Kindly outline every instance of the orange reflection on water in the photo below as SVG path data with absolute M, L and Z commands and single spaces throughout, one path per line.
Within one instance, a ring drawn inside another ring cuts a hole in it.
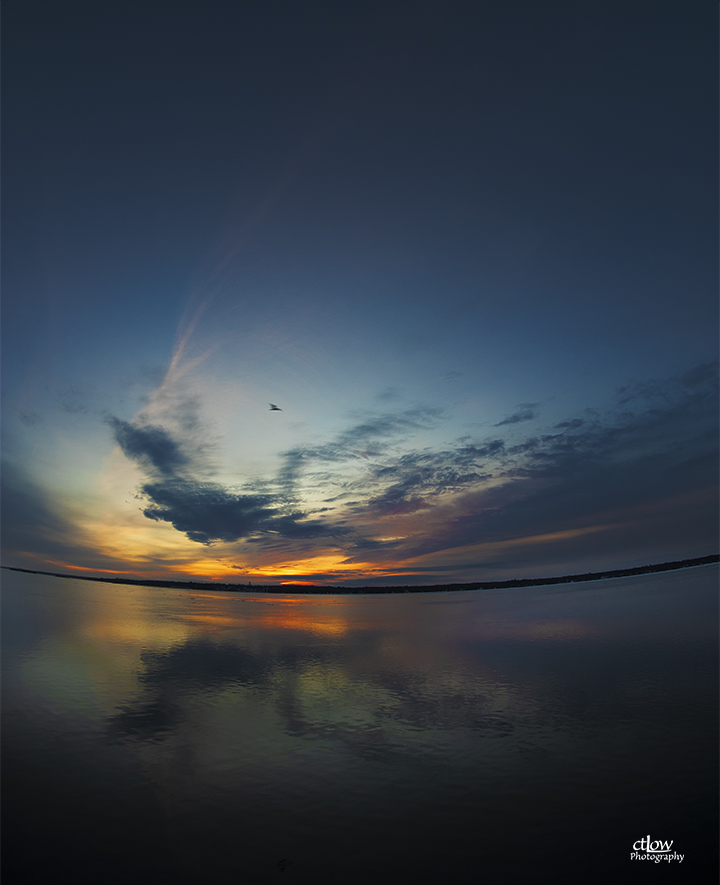
M 268 613 L 259 620 L 263 627 L 301 630 L 318 634 L 332 636 L 338 636 L 345 635 L 349 629 L 349 624 L 345 619 L 337 617 L 312 617 L 300 612 L 286 612 L 278 614 Z
M 270 596 L 244 598 L 251 606 L 234 607 L 231 613 L 227 612 L 228 597 L 207 597 L 203 595 L 192 600 L 199 610 L 185 613 L 183 620 L 206 631 L 231 628 L 243 628 L 249 625 L 254 629 L 288 630 L 301 631 L 333 637 L 344 635 L 358 626 L 357 622 L 337 613 L 338 606 L 332 605 L 332 611 L 327 610 L 328 606 L 312 600 Z
M 242 619 L 237 617 L 207 613 L 194 613 L 185 615 L 184 619 L 197 627 L 213 629 L 218 628 L 236 628 L 243 623 Z

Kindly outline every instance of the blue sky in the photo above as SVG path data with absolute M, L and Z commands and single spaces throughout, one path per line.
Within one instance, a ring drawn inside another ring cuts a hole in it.
M 122 8 L 42 3 L 5 13 L 3 376 L 3 564 L 23 567 L 169 577 L 345 583 L 438 583 L 568 573 L 706 555 L 717 549 L 716 8 L 711 4 L 637 3 L 293 3 L 123 4 Z

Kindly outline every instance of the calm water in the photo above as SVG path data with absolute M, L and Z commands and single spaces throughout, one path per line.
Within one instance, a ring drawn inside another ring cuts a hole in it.
M 412 882 L 477 883 L 714 881 L 717 868 L 718 717 L 717 566 L 570 586 L 418 595 L 305 597 L 229 594 L 114 586 L 3 571 L 3 809 L 5 885 L 44 883 L 69 878 L 75 883 L 329 883 Z M 683 863 L 630 861 L 632 844 L 644 836 L 671 841 Z

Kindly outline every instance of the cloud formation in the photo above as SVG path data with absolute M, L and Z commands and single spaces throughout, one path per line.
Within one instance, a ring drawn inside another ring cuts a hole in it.
M 270 533 L 293 539 L 315 538 L 329 531 L 323 524 L 306 520 L 306 514 L 298 510 L 288 511 L 279 505 L 279 496 L 238 493 L 217 483 L 198 480 L 192 473 L 195 465 L 192 453 L 185 450 L 182 439 L 174 437 L 166 428 L 152 424 L 130 423 L 111 416 L 107 422 L 113 429 L 115 439 L 127 458 L 139 465 L 150 478 L 140 486 L 140 494 L 150 502 L 142 511 L 148 519 L 167 522 L 191 540 L 205 545 L 215 541 L 232 542 L 260 533 Z M 196 421 L 185 422 L 186 430 L 196 430 Z
M 555 427 L 562 432 L 530 438 L 513 446 L 498 446 L 486 466 L 495 483 L 468 482 L 468 490 L 447 507 L 432 534 L 419 535 L 403 551 L 410 557 L 476 544 L 564 534 L 564 539 L 555 536 L 553 544 L 568 543 L 587 549 L 589 534 L 605 531 L 607 548 L 616 551 L 641 541 L 648 546 L 665 538 L 668 543 L 691 543 L 693 535 L 698 552 L 716 545 L 718 461 L 717 367 L 713 364 L 690 371 L 681 377 L 619 390 L 618 407 L 607 415 L 571 420 Z M 435 480 L 410 470 L 423 459 L 418 454 L 404 458 L 404 482 L 418 498 L 436 493 Z
M 538 413 L 536 408 L 538 403 L 526 403 L 519 406 L 519 410 L 493 426 L 498 427 L 512 425 L 532 420 L 537 417 Z
M 481 444 L 464 444 L 455 449 L 443 450 L 438 452 L 424 451 L 405 454 L 391 462 L 373 468 L 365 482 L 370 486 L 385 486 L 381 493 L 370 498 L 366 506 L 378 512 L 393 513 L 405 513 L 429 507 L 428 499 L 450 492 L 457 492 L 469 486 L 473 486 L 491 478 L 492 473 L 484 470 L 487 459 L 497 459 L 506 448 L 503 440 L 491 440 Z
M 215 541 L 233 542 L 263 532 L 281 535 L 286 538 L 315 538 L 329 532 L 322 523 L 306 521 L 302 511 L 284 513 L 274 506 L 272 497 L 245 495 L 234 493 L 217 484 L 182 481 L 145 483 L 140 490 L 152 503 L 142 511 L 151 520 L 170 522 L 175 529 L 186 534 L 190 540 L 205 544 Z
M 462 439 L 441 448 L 412 448 L 414 436 L 441 423 L 441 410 L 419 408 L 364 417 L 326 442 L 284 451 L 276 474 L 251 488 L 231 488 L 201 478 L 203 459 L 197 443 L 198 421 L 176 422 L 173 430 L 140 418 L 131 423 L 112 418 L 109 423 L 124 454 L 144 471 L 147 478 L 138 491 L 147 500 L 142 512 L 150 520 L 167 522 L 196 543 L 250 541 L 277 552 L 301 541 L 304 552 L 330 545 L 350 562 L 394 562 L 399 572 L 404 561 L 475 545 L 527 543 L 542 560 L 543 551 L 565 549 L 569 559 L 592 547 L 623 550 L 625 536 L 637 547 L 659 541 L 696 532 L 698 555 L 712 542 L 717 474 L 717 368 L 712 365 L 697 367 L 678 378 L 629 385 L 618 391 L 616 407 L 603 415 L 592 410 L 554 425 L 549 431 L 521 439 Z M 496 426 L 517 424 L 535 417 L 534 404 L 524 404 L 519 411 Z M 517 550 L 511 559 L 493 558 L 498 568 L 517 561 Z
M 304 469 L 313 463 L 340 463 L 359 459 L 369 460 L 383 457 L 391 445 L 396 445 L 412 433 L 432 428 L 441 420 L 443 414 L 440 408 L 416 407 L 397 413 L 366 416 L 364 420 L 351 426 L 337 435 L 334 439 L 322 445 L 301 447 L 285 451 L 282 456 L 284 463 L 278 478 L 284 493 L 291 498 L 295 493 L 297 484 Z
M 115 438 L 126 456 L 147 470 L 155 471 L 164 476 L 175 476 L 189 464 L 189 457 L 182 452 L 179 444 L 162 427 L 150 425 L 136 426 L 111 416 L 107 421 L 113 429 Z

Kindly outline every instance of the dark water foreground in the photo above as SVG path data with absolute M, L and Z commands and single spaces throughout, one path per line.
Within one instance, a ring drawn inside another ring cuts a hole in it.
M 257 596 L 102 584 L 3 572 L 3 883 L 208 883 L 493 883 L 716 881 L 718 846 L 718 566 L 709 566 L 574 585 L 419 595 Z M 683 862 L 630 860 L 634 844 L 645 837 L 671 842 Z

